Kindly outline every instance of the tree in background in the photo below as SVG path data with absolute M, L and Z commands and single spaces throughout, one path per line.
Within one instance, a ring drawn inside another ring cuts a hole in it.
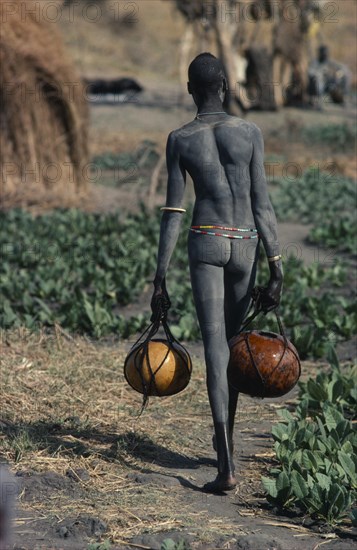
M 235 0 L 213 0 L 209 2 L 202 0 L 172 0 L 186 22 L 186 29 L 181 42 L 180 69 L 181 83 L 187 82 L 186 72 L 193 49 L 203 51 L 211 48 L 222 60 L 226 70 L 230 92 L 225 105 L 232 114 L 252 108 L 272 109 L 283 106 L 291 101 L 303 103 L 307 87 L 307 74 L 309 42 L 319 32 L 320 26 L 319 17 L 324 0 Z

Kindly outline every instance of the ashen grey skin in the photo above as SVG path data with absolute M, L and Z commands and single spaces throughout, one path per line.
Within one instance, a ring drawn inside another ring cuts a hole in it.
M 188 89 L 198 108 L 198 118 L 169 134 L 167 146 L 167 159 L 168 179 L 166 207 L 181 207 L 184 194 L 187 171 L 192 178 L 196 197 L 193 214 L 192 226 L 216 225 L 257 230 L 268 257 L 279 255 L 275 214 L 269 199 L 263 164 L 264 151 L 262 133 L 256 125 L 223 113 L 222 103 L 226 89 L 226 81 L 220 61 L 210 54 L 201 54 L 190 64 Z M 236 484 L 232 454 L 232 437 L 238 394 L 228 383 L 227 372 L 229 357 L 228 340 L 238 332 L 249 306 L 251 290 L 254 286 L 259 246 L 259 239 L 233 239 L 196 233 L 189 230 L 188 241 L 188 252 L 193 295 L 204 346 L 208 393 L 215 430 L 214 446 L 217 450 L 218 474 L 214 481 L 203 486 L 206 491 L 217 492 L 234 488 Z M 157 268 L 151 305 L 154 316 L 163 303 L 169 301 L 165 284 L 165 276 L 178 237 L 182 216 L 181 212 L 165 211 L 162 216 Z M 280 261 L 269 262 L 270 279 L 263 297 L 263 304 L 266 309 L 279 305 L 283 279 Z M 250 233 L 234 231 L 228 234 L 246 236 Z

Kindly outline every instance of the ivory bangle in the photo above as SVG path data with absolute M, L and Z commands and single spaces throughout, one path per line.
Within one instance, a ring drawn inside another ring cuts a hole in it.
M 163 211 L 171 211 L 182 212 L 186 212 L 186 210 L 182 208 L 172 207 L 161 207 L 160 210 Z
M 281 260 L 282 256 L 280 254 L 272 257 L 268 257 L 268 262 L 272 262 L 276 261 Z

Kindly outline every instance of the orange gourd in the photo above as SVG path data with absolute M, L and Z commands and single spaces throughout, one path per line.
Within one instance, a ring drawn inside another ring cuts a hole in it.
M 167 396 L 176 394 L 183 390 L 188 384 L 190 379 L 192 368 L 191 358 L 185 348 L 176 341 L 169 342 L 168 340 L 158 339 L 154 339 L 145 342 L 133 347 L 126 359 L 124 365 L 124 374 L 127 381 L 133 389 L 147 396 Z
M 230 359 L 227 372 L 229 383 L 240 392 L 256 397 L 279 397 L 289 392 L 295 385 L 300 377 L 301 367 L 297 351 L 291 342 L 284 336 L 271 332 L 254 330 L 242 332 L 230 340 Z

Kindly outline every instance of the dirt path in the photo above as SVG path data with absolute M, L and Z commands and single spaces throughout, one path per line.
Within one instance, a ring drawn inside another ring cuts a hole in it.
M 156 530 L 155 521 L 142 532 L 133 536 L 128 544 L 112 545 L 112 549 L 129 550 L 133 548 L 160 550 L 162 542 L 168 538 L 190 542 L 193 548 L 211 549 L 278 550 L 315 550 L 323 544 L 326 550 L 345 550 L 354 548 L 352 538 L 340 539 L 324 528 L 320 534 L 311 529 L 308 520 L 303 527 L 300 520 L 276 516 L 270 510 L 261 494 L 257 471 L 263 471 L 270 464 L 272 441 L 270 436 L 271 422 L 275 412 L 267 402 L 241 409 L 235 436 L 237 474 L 239 479 L 237 490 L 229 494 L 209 495 L 201 491 L 202 484 L 215 476 L 215 465 L 211 448 L 209 431 L 205 430 L 201 438 L 202 446 L 192 439 L 190 455 L 170 452 L 168 448 L 160 448 L 161 457 L 153 461 L 141 457 L 140 468 L 128 468 L 123 474 L 139 498 L 141 493 L 144 500 L 156 501 L 158 507 L 165 506 L 165 502 L 177 509 L 177 520 L 173 515 L 167 523 L 176 524 L 174 528 Z M 22 488 L 35 508 L 19 513 L 13 550 L 38 550 L 61 549 L 82 550 L 88 548 L 88 539 L 100 535 L 105 539 L 106 527 L 105 520 L 98 517 L 94 505 L 92 513 L 66 517 L 64 510 L 58 509 L 57 518 L 40 517 L 36 512 L 36 501 L 41 498 L 56 502 L 56 495 L 64 490 L 75 500 L 79 498 L 84 487 L 78 488 L 78 482 L 49 473 L 38 474 L 27 472 L 21 474 Z M 182 513 L 190 519 L 191 527 L 182 527 Z M 129 512 L 141 519 L 142 510 L 132 507 Z M 118 508 L 126 508 L 125 496 L 118 504 Z M 139 458 L 141 449 L 135 449 L 132 453 Z

